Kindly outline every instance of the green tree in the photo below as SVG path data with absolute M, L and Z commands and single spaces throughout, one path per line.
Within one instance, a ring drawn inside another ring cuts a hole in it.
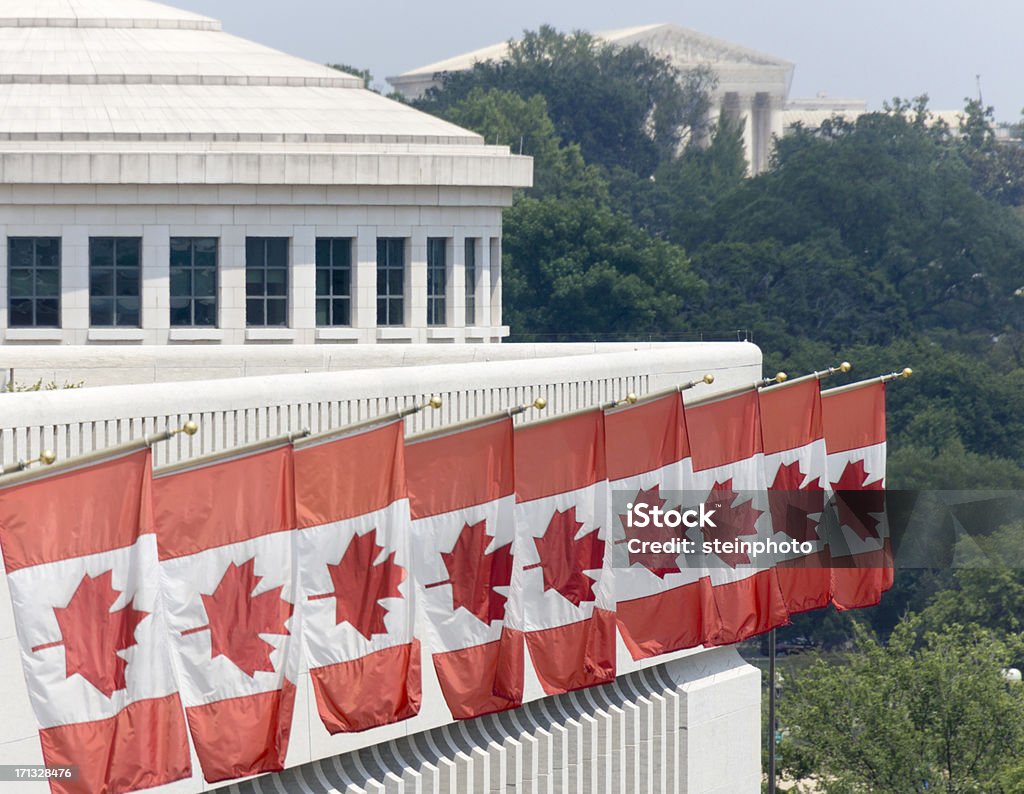
M 660 162 L 674 157 L 688 136 L 702 137 L 709 104 L 709 93 L 715 79 L 710 69 L 703 68 L 681 73 L 668 61 L 636 45 L 623 48 L 600 42 L 587 32 L 564 34 L 546 25 L 537 30 L 525 32 L 521 42 L 510 41 L 508 54 L 503 60 L 480 62 L 467 71 L 440 74 L 441 85 L 413 104 L 421 109 L 442 116 L 448 106 L 464 101 L 475 88 L 507 90 L 527 99 L 540 94 L 545 98 L 552 121 L 564 145 L 578 144 L 587 162 L 608 168 L 621 167 L 645 177 L 652 175 Z
M 593 338 L 595 328 L 617 340 L 680 332 L 689 326 L 687 310 L 700 302 L 705 284 L 691 272 L 688 260 L 681 248 L 650 237 L 626 217 L 587 199 L 521 199 L 505 213 L 503 273 L 507 318 L 517 340 Z
M 487 143 L 509 145 L 515 153 L 530 156 L 534 159 L 534 185 L 529 195 L 538 198 L 558 197 L 575 198 L 587 197 L 603 205 L 608 199 L 608 188 L 598 169 L 585 163 L 578 144 L 562 145 L 547 112 L 547 105 L 543 96 L 537 95 L 525 99 L 511 92 L 473 88 L 462 101 L 445 107 L 441 112 L 445 119 L 482 135 Z
M 919 638 L 912 620 L 900 624 L 885 646 L 858 630 L 857 651 L 832 662 L 820 660 L 787 681 L 787 689 L 780 701 L 781 724 L 787 734 L 781 751 L 785 770 L 799 779 L 814 774 L 819 791 L 847 794 L 858 792 L 897 794 L 927 792 L 1009 794 L 1020 789 L 1006 787 L 1020 769 L 1024 745 L 1024 693 L 1021 686 L 1008 684 L 1001 673 L 1017 654 L 1016 645 L 977 628 L 950 625 Z

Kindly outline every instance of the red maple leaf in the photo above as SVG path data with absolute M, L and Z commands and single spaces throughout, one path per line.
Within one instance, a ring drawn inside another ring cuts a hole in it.
M 818 537 L 817 528 L 819 523 L 809 516 L 813 514 L 821 514 L 824 508 L 824 492 L 819 478 L 811 481 L 805 486 L 801 486 L 806 475 L 801 471 L 799 460 L 792 463 L 781 465 L 769 490 L 768 495 L 773 528 L 777 532 L 783 532 L 797 541 L 815 541 Z
M 679 573 L 677 554 L 673 552 L 629 551 L 626 545 L 630 565 L 637 563 L 647 568 L 660 578 L 664 578 L 668 573 Z M 652 519 L 646 527 L 629 526 L 627 515 L 619 515 L 626 537 L 621 543 L 626 543 L 633 539 L 655 542 L 665 542 L 679 537 L 679 528 L 674 529 L 663 525 L 657 527 Z M 639 491 L 633 502 L 634 506 L 642 504 L 651 508 L 656 507 L 663 508 L 667 500 L 660 498 L 660 486 L 656 484 L 651 489 Z
M 255 595 L 253 594 L 264 577 L 255 575 L 255 557 L 239 565 L 230 563 L 213 593 L 201 595 L 209 624 L 185 630 L 181 634 L 186 635 L 210 629 L 211 635 L 211 657 L 224 656 L 252 678 L 256 672 L 274 672 L 270 657 L 275 645 L 262 638 L 261 634 L 289 635 L 285 624 L 293 612 L 293 605 L 280 597 L 284 586 L 279 586 Z
M 396 552 L 392 552 L 379 563 L 375 562 L 384 548 L 376 543 L 376 527 L 363 535 L 354 535 L 338 564 L 327 564 L 334 588 L 333 592 L 310 596 L 309 600 L 336 598 L 336 624 L 347 622 L 367 640 L 371 640 L 374 634 L 388 634 L 385 618 L 389 610 L 379 602 L 384 599 L 403 597 L 398 586 L 405 580 L 406 570 L 395 563 Z
M 495 620 L 503 620 L 507 597 L 497 592 L 493 588 L 510 585 L 513 566 L 511 543 L 498 547 L 489 554 L 486 550 L 495 537 L 486 533 L 486 519 L 472 525 L 465 524 L 451 551 L 440 553 L 450 577 L 448 580 L 426 584 L 427 589 L 448 584 L 452 585 L 452 609 L 464 608 L 486 625 Z
M 880 479 L 869 484 L 865 484 L 868 477 L 862 460 L 847 462 L 839 481 L 832 483 L 835 493 L 835 500 L 839 515 L 840 524 L 848 526 L 863 540 L 876 539 L 880 536 L 877 529 L 879 521 L 871 514 L 885 512 L 885 496 L 883 483 Z
M 579 538 L 575 537 L 584 524 L 576 520 L 576 506 L 564 511 L 555 511 L 543 536 L 533 538 L 541 561 L 523 568 L 527 570 L 541 566 L 543 574 L 544 591 L 555 590 L 577 607 L 583 602 L 596 600 L 593 590 L 594 579 L 583 572 L 602 568 L 605 542 L 599 538 L 599 530 L 595 529 Z
M 126 689 L 126 674 L 127 662 L 118 652 L 136 645 L 134 634 L 137 627 L 150 613 L 132 608 L 131 603 L 114 612 L 110 609 L 122 593 L 112 588 L 112 570 L 93 577 L 85 574 L 65 607 L 54 607 L 53 611 L 63 640 L 32 647 L 33 652 L 63 645 L 65 649 L 65 674 L 67 678 L 78 673 L 109 699 L 116 690 Z
M 733 506 L 739 495 L 733 490 L 731 477 L 723 483 L 715 482 L 705 503 L 709 511 L 716 510 L 711 520 L 716 526 L 704 525 L 700 528 L 706 541 L 735 542 L 743 536 L 758 535 L 755 525 L 763 511 L 754 508 L 750 498 L 738 505 Z M 729 566 L 735 568 L 737 564 L 750 564 L 750 557 L 743 551 L 723 551 L 717 554 Z

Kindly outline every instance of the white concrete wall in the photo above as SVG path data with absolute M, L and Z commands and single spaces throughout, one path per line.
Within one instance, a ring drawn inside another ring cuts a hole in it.
M 448 329 L 426 328 L 425 238 L 444 237 L 460 252 L 466 238 L 500 239 L 502 208 L 511 204 L 511 188 L 384 186 L 198 185 L 4 185 L 0 191 L 0 344 L 213 344 L 429 342 L 497 342 L 509 334 L 490 302 L 501 298 L 493 289 L 478 295 L 479 312 L 487 321 L 467 332 L 464 322 L 453 322 Z M 62 238 L 61 328 L 8 328 L 7 238 L 11 236 Z M 88 241 L 93 236 L 142 237 L 142 328 L 89 328 Z M 171 237 L 213 237 L 218 239 L 218 324 L 216 328 L 171 328 L 169 312 L 169 241 Z M 245 241 L 247 237 L 284 237 L 290 239 L 289 324 L 287 328 L 245 328 Z M 354 242 L 353 324 L 348 327 L 317 328 L 315 314 L 315 239 L 321 237 L 351 237 Z M 406 328 L 376 327 L 376 240 L 379 236 L 408 238 Z M 464 291 L 455 289 L 461 278 L 450 278 L 448 286 L 448 307 L 453 318 L 465 318 Z

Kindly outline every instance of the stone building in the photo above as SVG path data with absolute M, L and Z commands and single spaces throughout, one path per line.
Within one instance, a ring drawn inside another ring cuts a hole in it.
M 501 320 L 501 210 L 511 203 L 514 188 L 531 185 L 532 163 L 503 147 L 485 146 L 480 136 L 367 91 L 359 78 L 223 33 L 219 21 L 144 0 L 0 0 L 0 342 L 5 343 L 182 343 L 498 342 L 509 332 Z

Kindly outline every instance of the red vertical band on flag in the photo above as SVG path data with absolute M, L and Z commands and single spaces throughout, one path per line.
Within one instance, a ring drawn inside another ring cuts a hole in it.
M 325 726 L 331 734 L 360 731 L 406 719 L 418 714 L 422 698 L 419 641 L 414 639 L 412 643 L 394 646 L 348 661 L 311 669 L 310 674 L 319 714 Z
M 0 533 L 6 570 L 10 573 L 25 567 L 128 547 L 135 543 L 139 535 L 153 531 L 150 491 L 151 450 L 144 449 L 96 464 L 53 475 L 0 490 Z
M 815 378 L 805 382 L 759 392 L 763 446 L 765 455 L 801 447 L 823 438 L 823 421 L 819 383 Z
M 886 441 L 885 383 L 875 383 L 848 391 L 830 395 L 826 392 L 822 394 L 822 416 L 829 454 L 872 446 Z
M 295 686 L 285 678 L 281 689 L 258 694 L 226 699 L 185 709 L 197 754 L 201 760 L 205 780 L 210 783 L 275 771 L 283 769 L 289 739 L 291 720 L 281 718 L 292 713 L 295 699 Z
M 293 528 L 295 513 L 292 468 L 292 449 L 289 444 L 269 450 L 173 474 L 159 479 L 154 489 L 155 515 L 159 532 L 159 548 L 161 560 L 175 558 Z
M 55 794 L 115 794 L 158 786 L 191 776 L 191 764 L 182 711 L 178 693 L 159 698 L 135 701 L 110 718 L 89 722 L 69 724 L 40 730 L 43 757 L 47 766 L 74 766 L 78 768 L 78 777 L 74 780 L 50 778 L 51 790 Z
M 406 496 L 404 485 L 404 421 L 399 419 L 372 429 L 295 450 L 296 525 L 301 528 L 322 525 L 376 511 Z
M 775 569 L 761 571 L 739 580 L 714 586 L 714 595 L 718 613 L 721 622 L 717 632 L 708 640 L 707 645 L 721 645 L 732 644 L 789 623 L 789 615 Z
M 513 430 L 511 417 L 477 427 L 409 443 L 405 449 L 411 516 L 416 519 L 489 502 L 513 494 L 515 490 L 513 446 L 512 440 Z M 444 472 L 443 477 L 438 477 L 435 472 Z
M 686 418 L 694 471 L 700 471 L 717 467 L 749 458 L 762 451 L 758 395 L 755 389 L 736 396 L 697 405 L 686 409 Z
M 499 640 L 458 650 L 433 654 L 433 660 L 443 694 L 455 719 L 468 719 L 514 708 L 523 703 L 524 661 L 523 636 L 521 632 L 504 628 Z
M 603 412 L 600 408 L 519 428 L 515 430 L 515 477 L 517 501 L 522 502 L 580 489 L 604 479 L 606 475 Z
M 663 397 L 606 413 L 605 424 L 607 451 L 607 477 L 612 481 L 661 468 L 684 459 L 690 455 L 681 396 L 674 392 Z
M 617 602 L 616 613 L 620 634 L 633 659 L 639 660 L 678 650 L 695 647 L 704 643 L 721 631 L 711 583 L 706 577 L 694 582 L 639 598 Z
M 589 619 L 552 628 L 526 632 L 526 642 L 539 680 L 547 695 L 559 694 L 609 682 L 615 678 L 615 613 L 596 607 Z

